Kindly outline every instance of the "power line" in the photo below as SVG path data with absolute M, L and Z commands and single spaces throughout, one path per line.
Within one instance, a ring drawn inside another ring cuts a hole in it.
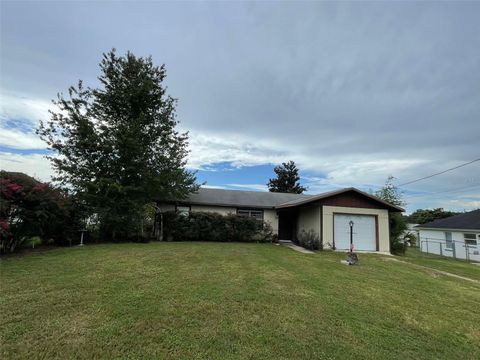
M 475 162 L 480 161 L 480 157 L 476 159 L 471 161 L 454 167 L 450 168 L 440 172 L 436 173 L 417 179 L 398 185 L 398 187 L 410 184 L 423 180 L 439 175 L 443 174 L 450 171 L 466 166 Z
M 408 199 L 413 198 L 422 197 L 426 197 L 439 194 L 462 192 L 466 190 L 470 190 L 476 188 L 480 186 L 480 184 L 474 184 L 476 185 L 471 185 L 464 187 L 457 188 L 441 191 L 431 193 L 419 194 L 406 195 L 404 198 Z

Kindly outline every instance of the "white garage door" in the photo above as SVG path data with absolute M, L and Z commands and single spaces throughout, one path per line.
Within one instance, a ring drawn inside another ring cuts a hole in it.
M 339 250 L 348 250 L 350 247 L 350 221 L 353 221 L 353 238 L 354 250 L 376 251 L 376 234 L 375 217 L 367 215 L 334 214 L 334 229 L 335 247 Z

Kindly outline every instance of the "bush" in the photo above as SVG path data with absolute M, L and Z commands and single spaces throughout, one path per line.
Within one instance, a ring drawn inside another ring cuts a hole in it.
M 163 222 L 164 240 L 171 241 L 203 241 L 226 242 L 271 242 L 273 238 L 272 230 L 269 224 L 252 218 L 241 217 L 233 214 L 227 215 L 223 215 L 215 213 L 201 212 L 192 212 L 188 215 L 172 212 L 163 213 Z
M 393 213 L 389 215 L 390 237 L 390 249 L 392 254 L 400 255 L 405 253 L 405 246 L 404 242 L 403 235 L 407 229 L 407 226 L 404 217 L 399 213 Z
M 303 247 L 310 250 L 323 250 L 322 245 L 320 241 L 318 233 L 313 230 L 307 230 L 309 231 L 302 230 L 298 236 L 297 239 L 298 244 Z
M 396 239 L 392 241 L 391 242 L 391 253 L 397 255 L 404 255 L 405 253 L 405 242 L 400 239 Z
M 404 237 L 404 241 L 412 247 L 416 247 L 417 245 L 417 237 L 414 233 L 410 232 L 411 233 L 407 233 Z
M 38 236 L 45 241 L 52 239 L 56 245 L 67 245 L 74 229 L 77 225 L 76 210 L 71 200 L 66 192 L 47 183 L 42 183 L 23 173 L 0 171 L 0 253 L 7 253 L 12 252 L 29 241 L 30 238 Z

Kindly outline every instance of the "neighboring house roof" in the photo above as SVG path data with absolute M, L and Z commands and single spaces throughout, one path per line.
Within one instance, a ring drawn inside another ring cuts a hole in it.
M 175 203 L 184 204 L 219 206 L 223 206 L 259 208 L 284 208 L 293 207 L 328 198 L 348 192 L 354 192 L 371 200 L 393 211 L 405 211 L 400 207 L 396 206 L 382 200 L 374 196 L 354 188 L 348 188 L 316 195 L 312 195 L 270 192 L 231 190 L 206 188 L 201 188 L 196 192 L 191 194 L 185 199 L 177 201 Z
M 312 196 L 302 199 L 297 199 L 280 205 L 278 208 L 283 208 L 292 207 L 305 204 L 312 202 L 329 198 L 338 195 L 349 192 L 354 192 L 361 195 L 366 197 L 376 202 L 385 206 L 390 210 L 403 212 L 405 210 L 398 206 L 389 203 L 375 196 L 359 190 L 355 188 L 351 187 L 350 188 L 346 188 L 334 191 L 324 193 Z
M 473 211 L 457 215 L 442 219 L 438 219 L 428 223 L 422 224 L 417 226 L 417 228 L 442 229 L 470 230 L 480 230 L 480 209 L 478 209 Z
M 201 205 L 228 206 L 239 207 L 266 208 L 274 208 L 283 203 L 297 199 L 302 199 L 310 197 L 310 195 L 272 192 L 248 191 L 219 189 L 207 188 L 200 188 L 198 192 L 190 194 L 185 200 L 176 201 L 179 203 Z

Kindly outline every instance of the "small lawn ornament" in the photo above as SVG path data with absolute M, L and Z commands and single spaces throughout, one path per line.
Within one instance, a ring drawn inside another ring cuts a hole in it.
M 347 256 L 347 260 L 348 265 L 354 265 L 358 264 L 358 257 L 356 253 L 350 252 L 349 252 Z

